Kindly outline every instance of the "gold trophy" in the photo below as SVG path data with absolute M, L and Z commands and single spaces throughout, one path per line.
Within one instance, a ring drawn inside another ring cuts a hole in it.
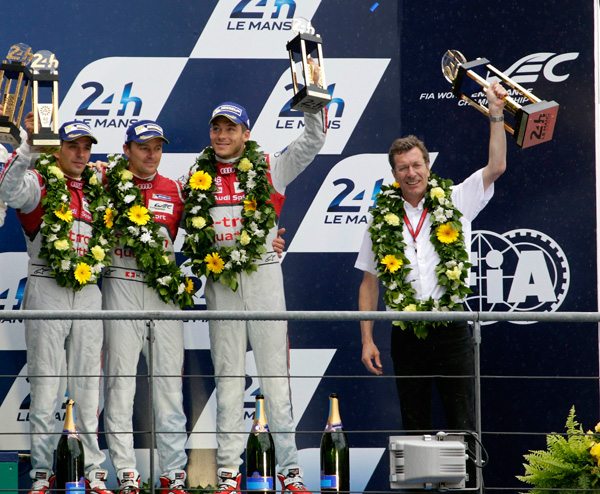
M 327 89 L 323 59 L 322 44 L 321 36 L 317 34 L 309 21 L 302 18 L 294 18 L 292 24 L 292 29 L 297 35 L 285 45 L 289 54 L 294 94 L 291 105 L 292 109 L 313 114 L 317 113 L 324 107 L 331 102 L 332 98 Z M 313 66 L 308 63 L 308 56 L 315 52 L 320 74 L 317 81 L 315 80 Z M 300 90 L 296 70 L 300 61 L 301 75 L 304 82 L 303 86 Z
M 20 125 L 24 110 L 30 83 L 27 66 L 30 64 L 33 55 L 29 46 L 23 43 L 19 43 L 14 45 L 10 48 L 5 60 L 1 62 L 0 71 L 0 88 L 1 94 L 0 101 L 4 108 L 3 114 L 0 118 L 0 143 L 6 143 L 15 148 L 19 146 L 21 142 L 20 133 Z M 12 83 L 16 80 L 16 85 L 11 93 Z
M 489 115 L 489 109 L 473 100 L 472 95 L 480 91 L 482 87 L 486 89 L 490 84 L 486 79 L 488 72 L 492 73 L 508 86 L 532 102 L 521 107 L 510 95 L 505 98 L 505 108 L 514 118 L 514 124 L 504 123 L 505 129 L 512 134 L 518 146 L 524 148 L 550 141 L 553 135 L 559 104 L 553 101 L 548 102 L 540 99 L 514 81 L 490 64 L 489 60 L 482 57 L 468 63 L 462 53 L 456 50 L 447 50 L 442 59 L 442 71 L 445 78 L 452 83 L 452 91 L 454 95 L 464 100 L 484 114 Z
M 30 77 L 32 81 L 32 109 L 34 117 L 34 127 L 31 146 L 32 152 L 46 153 L 56 151 L 60 146 L 58 115 L 58 61 L 52 52 L 45 50 L 34 53 L 30 66 Z M 46 102 L 40 103 L 43 92 Z

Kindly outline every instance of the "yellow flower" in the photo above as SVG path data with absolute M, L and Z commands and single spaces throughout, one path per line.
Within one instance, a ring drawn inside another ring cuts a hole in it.
M 194 173 L 190 178 L 189 183 L 191 188 L 195 190 L 207 190 L 211 187 L 212 183 L 212 179 L 211 175 L 204 171 L 201 170 Z
M 591 447 L 590 452 L 591 455 L 599 466 L 600 464 L 600 443 L 596 443 Z
M 90 176 L 89 183 L 91 185 L 96 185 L 98 184 L 98 180 L 96 175 L 95 173 Z
M 255 199 L 249 198 L 250 199 L 244 200 L 244 210 L 247 211 L 256 211 L 257 207 L 257 203 Z
M 147 224 L 150 219 L 149 211 L 144 206 L 138 205 L 134 205 L 129 209 L 128 214 L 129 219 L 134 223 L 138 225 L 143 225 Z
M 407 306 L 403 308 L 403 311 L 417 311 L 417 308 L 416 304 L 408 304 Z
M 451 223 L 446 223 L 441 225 L 437 228 L 436 235 L 440 242 L 448 244 L 453 242 L 457 240 L 459 235 L 458 230 L 452 227 Z
M 401 259 L 397 259 L 394 255 L 387 255 L 382 259 L 381 264 L 384 264 L 386 266 L 386 270 L 392 273 L 394 273 L 402 266 L 403 262 Z
M 105 256 L 105 252 L 103 248 L 101 246 L 97 245 L 93 247 L 92 247 L 91 251 L 92 255 L 96 261 L 100 261 L 104 260 Z
M 62 240 L 55 240 L 53 244 L 55 249 L 62 251 L 66 250 L 69 248 L 69 244 L 68 240 L 64 239 Z
M 76 268 L 74 274 L 75 279 L 81 284 L 86 284 L 90 280 L 91 276 L 91 269 L 89 265 L 85 263 L 81 262 L 78 263 Z
M 224 262 L 218 253 L 214 251 L 214 253 L 205 255 L 204 262 L 206 263 L 208 271 L 214 272 L 214 273 L 218 274 L 222 272 L 224 267 Z
M 456 266 L 452 269 L 450 269 L 446 270 L 446 276 L 451 280 L 457 280 L 460 278 L 461 272 L 461 268 L 460 270 L 458 266 Z
M 242 230 L 239 239 L 241 245 L 244 246 L 248 245 L 251 239 L 249 234 L 248 234 L 246 230 Z
M 384 219 L 389 225 L 393 226 L 397 226 L 400 224 L 400 220 L 398 216 L 396 214 L 389 212 L 391 213 L 387 213 L 384 217 Z
M 391 185 L 395 188 L 400 188 L 400 184 L 396 182 L 395 182 Z
M 186 277 L 185 280 L 186 284 L 185 289 L 185 291 L 189 294 L 193 293 L 194 287 L 192 280 L 190 278 Z
M 107 208 L 105 213 L 103 217 L 105 224 L 108 228 L 112 228 L 114 224 L 113 219 L 113 212 L 111 208 Z
M 600 433 L 600 422 L 598 423 L 597 423 L 594 430 L 596 431 L 594 432 Z
M 68 207 L 68 205 L 64 204 L 61 209 L 62 210 L 58 210 L 54 211 L 54 213 L 57 217 L 63 221 L 67 222 L 67 223 L 72 221 L 73 219 L 73 215 L 71 211 Z
M 443 189 L 440 187 L 435 187 L 430 190 L 430 196 L 432 199 L 437 198 L 438 200 L 445 197 L 445 193 Z
M 62 171 L 58 166 L 54 165 L 48 167 L 48 172 L 56 177 L 60 179 L 64 179 L 64 175 Z
M 206 225 L 206 219 L 202 217 L 198 216 L 192 218 L 191 223 L 192 221 L 192 226 L 197 229 L 201 229 L 205 227 Z
M 239 170 L 243 172 L 247 172 L 253 168 L 253 166 L 251 162 L 248 158 L 245 158 L 241 159 L 238 166 Z
M 133 175 L 132 172 L 127 169 L 125 169 L 120 172 L 120 176 L 121 180 L 128 181 L 133 179 Z

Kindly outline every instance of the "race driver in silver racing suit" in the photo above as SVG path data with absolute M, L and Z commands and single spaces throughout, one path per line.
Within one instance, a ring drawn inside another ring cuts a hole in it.
M 306 491 L 303 481 L 295 442 L 289 379 L 287 322 L 283 321 L 227 321 L 209 320 L 211 354 L 215 370 L 217 397 L 217 439 L 218 493 L 240 493 L 240 466 L 245 443 L 243 415 L 245 384 L 244 376 L 247 341 L 251 343 L 259 376 L 280 376 L 275 378 L 261 378 L 260 389 L 266 400 L 266 412 L 274 440 L 279 472 L 278 476 L 284 492 Z M 209 211 L 213 220 L 218 247 L 235 245 L 235 234 L 239 233 L 242 222 L 242 207 L 243 193 L 240 189 L 233 164 L 239 159 L 250 136 L 250 123 L 245 109 L 236 103 L 225 102 L 213 111 L 210 131 L 211 143 L 217 157 L 216 206 Z M 209 278 L 204 292 L 208 310 L 231 311 L 286 311 L 281 265 L 277 255 L 272 250 L 257 261 L 258 270 L 249 275 L 244 272 L 239 275 L 237 291 Z M 325 142 L 326 122 L 326 109 L 316 114 L 305 114 L 305 127 L 301 135 L 283 151 L 266 157 L 270 166 L 270 180 L 276 192 L 270 198 L 279 218 L 284 199 L 285 189 L 313 160 Z M 277 234 L 277 225 L 270 230 L 265 244 L 270 247 Z

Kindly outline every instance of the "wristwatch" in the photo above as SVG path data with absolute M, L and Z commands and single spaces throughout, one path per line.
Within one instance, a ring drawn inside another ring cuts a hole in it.
M 489 116 L 489 120 L 492 122 L 500 122 L 504 121 L 504 117 L 502 116 L 498 116 L 498 117 L 490 115 Z

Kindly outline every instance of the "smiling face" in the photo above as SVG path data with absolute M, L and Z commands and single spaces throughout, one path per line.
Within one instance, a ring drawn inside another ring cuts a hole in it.
M 62 141 L 60 150 L 53 154 L 57 160 L 58 165 L 65 175 L 72 178 L 80 178 L 89 161 L 91 153 L 92 141 L 90 137 L 84 136 L 71 141 Z
M 403 153 L 394 155 L 394 165 L 392 171 L 395 180 L 400 186 L 403 198 L 410 204 L 416 207 L 425 194 L 427 187 L 427 182 L 430 172 L 429 167 L 424 158 L 423 154 L 419 148 L 415 147 Z
M 250 136 L 250 131 L 245 129 L 241 124 L 237 124 L 222 115 L 211 120 L 210 134 L 211 144 L 215 152 L 216 156 L 222 160 L 228 160 L 236 158 L 242 155 L 246 143 Z
M 124 152 L 129 160 L 129 170 L 138 177 L 144 179 L 152 177 L 156 172 L 162 156 L 163 141 L 159 136 L 143 143 L 133 141 L 123 146 Z

